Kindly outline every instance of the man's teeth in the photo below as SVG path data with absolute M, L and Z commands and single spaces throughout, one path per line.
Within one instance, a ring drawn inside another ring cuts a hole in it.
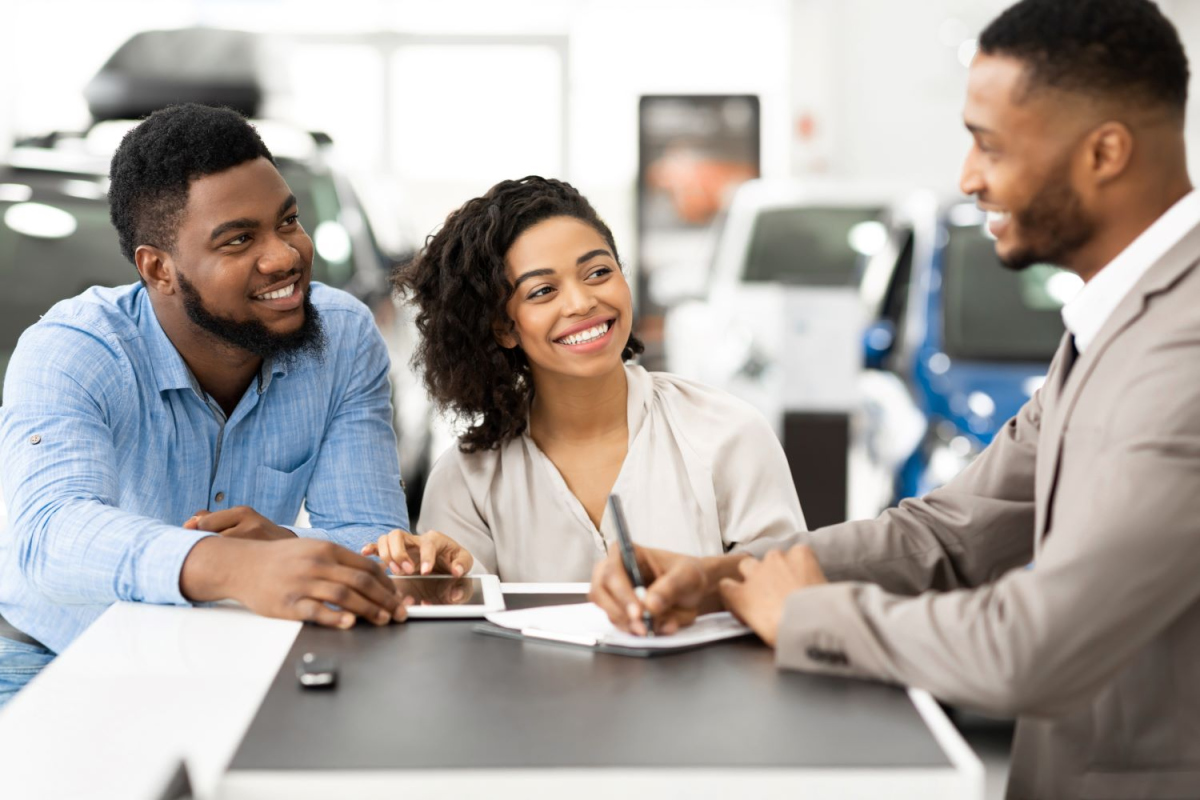
M 1011 216 L 1011 212 L 988 211 L 986 216 L 988 224 L 996 223 L 998 224 L 1007 222 Z
M 610 323 L 605 322 L 593 327 L 562 338 L 558 341 L 568 345 L 575 345 L 587 343 L 603 336 L 608 331 Z
M 293 283 L 281 289 L 263 294 L 257 295 L 255 299 L 265 300 L 282 299 L 290 297 L 294 292 L 297 284 Z

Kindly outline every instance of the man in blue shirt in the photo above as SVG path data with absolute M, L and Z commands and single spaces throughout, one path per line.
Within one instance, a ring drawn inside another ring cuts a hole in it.
M 302 211 L 254 129 L 235 112 L 186 104 L 155 113 L 126 136 L 113 158 L 109 201 L 123 252 L 136 266 L 142 282 L 113 289 L 96 288 L 56 305 L 22 336 L 7 370 L 0 422 L 0 471 L 11 520 L 0 538 L 0 705 L 117 600 L 181 604 L 231 598 L 264 615 L 348 628 L 359 617 L 380 625 L 405 618 L 404 606 L 381 566 L 357 551 L 392 530 L 391 567 L 405 572 L 437 570 L 462 575 L 473 565 L 469 554 L 443 535 L 410 536 L 391 418 L 388 354 L 368 308 L 345 293 L 311 282 L 313 244 L 300 222 Z M 303 502 L 313 528 L 291 528 Z

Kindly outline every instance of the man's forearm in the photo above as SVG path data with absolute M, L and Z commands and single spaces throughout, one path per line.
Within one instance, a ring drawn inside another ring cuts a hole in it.
M 22 575 L 46 598 L 61 604 L 108 604 L 118 600 L 156 603 L 181 604 L 188 600 L 179 593 L 179 575 L 186 557 L 198 541 L 211 536 L 203 532 L 183 529 L 93 500 L 23 502 L 10 522 L 10 530 L 22 551 L 28 553 L 21 565 Z

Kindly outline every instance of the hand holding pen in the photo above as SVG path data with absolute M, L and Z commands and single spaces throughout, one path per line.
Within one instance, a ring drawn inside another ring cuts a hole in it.
M 613 493 L 608 496 L 608 507 L 616 532 L 621 559 L 626 573 L 633 587 L 635 595 L 642 606 L 642 622 L 645 636 L 654 636 L 653 619 L 650 611 L 645 605 L 646 587 L 641 574 L 618 494 Z
M 716 579 L 724 576 L 719 571 L 712 576 L 703 559 L 678 553 L 634 545 L 632 549 L 638 571 L 647 587 L 643 598 L 639 598 L 620 553 L 620 547 L 611 547 L 608 557 L 595 566 L 588 598 L 605 611 L 613 625 L 620 630 L 640 635 L 648 633 L 651 629 L 644 621 L 643 609 L 651 613 L 657 635 L 670 635 L 694 622 L 698 614 L 721 610 L 719 595 L 715 591 Z

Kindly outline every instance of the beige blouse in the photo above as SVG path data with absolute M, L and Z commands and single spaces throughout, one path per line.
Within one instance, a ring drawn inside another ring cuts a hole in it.
M 650 373 L 638 366 L 627 366 L 629 449 L 612 491 L 620 496 L 632 539 L 637 544 L 705 557 L 743 548 L 758 553 L 807 528 L 782 447 L 766 420 L 751 406 L 723 392 L 664 373 Z M 507 582 L 569 582 L 590 580 L 594 564 L 606 556 L 608 543 L 616 541 L 607 509 L 599 531 L 551 461 L 527 433 L 506 442 L 496 450 L 465 454 L 453 446 L 435 463 L 427 484 L 417 531 L 438 530 L 462 543 L 476 558 L 476 572 L 494 573 Z

